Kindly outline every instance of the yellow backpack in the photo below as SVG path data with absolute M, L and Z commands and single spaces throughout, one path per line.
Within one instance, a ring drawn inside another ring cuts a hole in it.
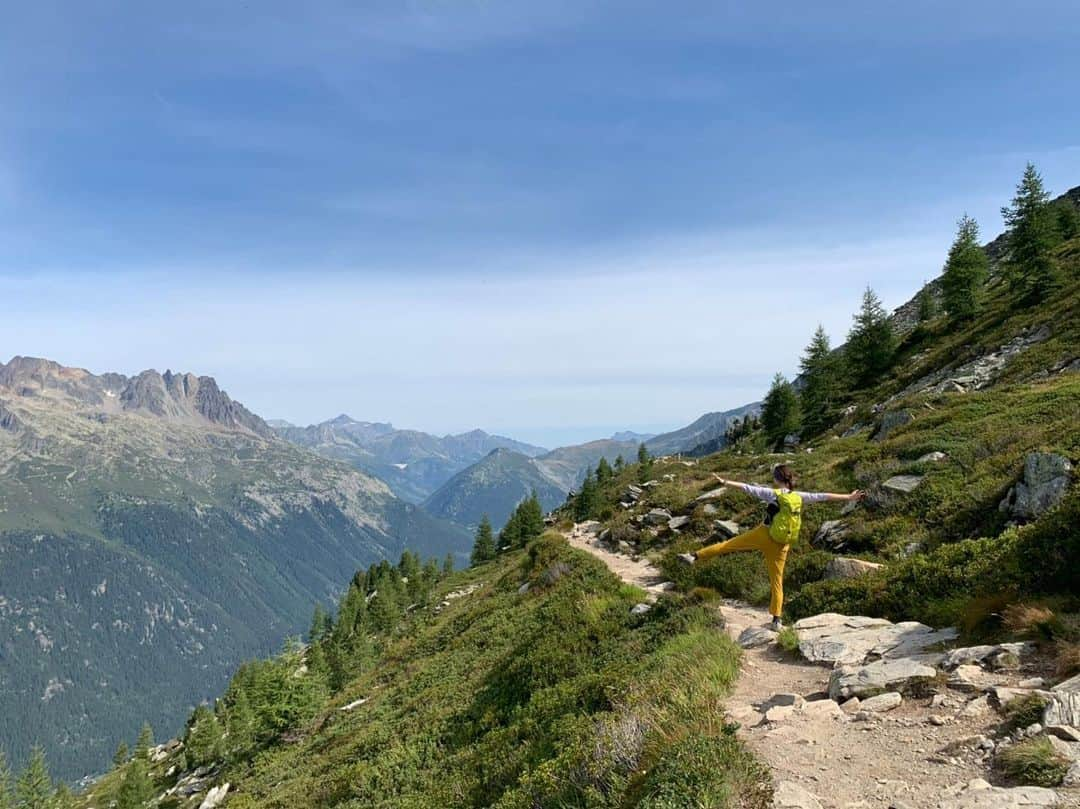
M 798 540 L 801 527 L 802 497 L 796 493 L 775 489 L 777 511 L 773 516 L 769 526 L 769 533 L 772 539 L 779 543 L 787 545 L 795 544 Z

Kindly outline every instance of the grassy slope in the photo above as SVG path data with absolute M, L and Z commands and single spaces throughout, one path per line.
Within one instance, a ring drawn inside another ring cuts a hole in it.
M 506 553 L 497 561 L 454 576 L 442 584 L 446 592 L 479 583 L 483 587 L 440 611 L 416 612 L 383 647 L 376 665 L 333 696 L 310 726 L 298 729 L 293 742 L 275 744 L 249 762 L 234 766 L 217 778 L 235 785 L 229 807 L 482 807 L 603 807 L 766 806 L 769 798 L 766 775 L 736 740 L 724 718 L 722 700 L 737 673 L 738 648 L 716 629 L 716 613 L 688 599 L 671 599 L 640 618 L 629 613 L 642 594 L 622 585 L 593 557 L 571 550 L 561 538 L 548 534 L 525 551 Z M 86 795 L 86 805 L 102 805 L 117 785 L 115 772 Z M 349 712 L 338 709 L 362 696 L 369 701 Z M 157 765 L 159 789 L 170 783 L 160 775 L 173 762 Z M 532 583 L 528 592 L 518 593 L 523 580 Z

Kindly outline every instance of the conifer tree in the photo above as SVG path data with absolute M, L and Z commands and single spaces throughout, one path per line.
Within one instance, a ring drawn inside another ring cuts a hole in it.
M 937 317 L 939 313 L 937 300 L 924 281 L 924 285 L 920 290 L 917 296 L 917 318 L 920 325 L 927 323 Z
M 574 502 L 574 516 L 577 521 L 583 521 L 593 517 L 598 506 L 598 495 L 596 479 L 591 467 L 586 473 Z
M 989 274 L 989 260 L 979 241 L 979 230 L 977 222 L 966 214 L 958 221 L 957 234 L 948 254 L 942 276 L 942 292 L 945 308 L 951 321 L 956 322 L 970 319 L 977 313 L 981 290 Z
M 1053 215 L 1057 231 L 1058 238 L 1063 241 L 1073 239 L 1080 235 L 1080 208 L 1068 199 L 1064 198 L 1052 203 Z
M 0 809 L 15 809 L 15 800 L 13 778 L 4 750 L 0 749 Z
M 855 316 L 845 350 L 845 358 L 851 374 L 858 384 L 864 386 L 876 381 L 879 376 L 891 366 L 896 347 L 896 339 L 880 299 L 868 286 L 864 292 L 860 310 Z
M 204 703 L 196 708 L 190 720 L 185 740 L 185 752 L 189 767 L 198 767 L 212 764 L 220 760 L 222 753 L 223 732 L 216 716 Z
M 61 782 L 54 792 L 50 809 L 74 809 L 75 805 L 75 797 L 71 790 L 66 783 Z
M 153 796 L 154 789 L 149 774 L 149 765 L 147 760 L 136 755 L 126 767 L 117 797 L 117 809 L 144 809 Z
M 498 534 L 500 548 L 507 547 L 517 547 L 522 539 L 520 512 L 516 507 Z
M 154 744 L 154 740 L 152 728 L 149 723 L 144 723 L 138 736 L 134 752 L 134 757 L 143 759 L 149 761 L 149 753 L 150 749 Z
M 637 459 L 639 468 L 638 472 L 639 482 L 645 482 L 650 478 L 652 470 L 653 459 L 644 442 L 639 444 Z
M 321 603 L 316 603 L 314 610 L 308 635 L 308 643 L 315 644 L 323 640 L 326 634 L 327 624 L 327 614 Z
M 471 564 L 475 566 L 495 558 L 496 552 L 491 524 L 488 515 L 484 514 L 481 519 L 475 535 L 471 558 Z
M 618 454 L 614 462 L 614 471 L 619 474 L 624 468 L 626 464 L 625 460 L 621 454 Z
M 256 739 L 256 730 L 255 717 L 246 690 L 241 689 L 237 692 L 236 697 L 227 714 L 228 744 L 231 756 L 238 758 L 253 747 Z
M 1056 265 L 1051 253 L 1058 239 L 1058 229 L 1041 176 L 1032 164 L 1028 163 L 1010 205 L 1002 208 L 1001 212 L 1008 229 L 1006 236 L 1007 251 L 1004 265 L 1011 287 L 1027 301 L 1043 300 L 1059 282 Z
M 454 558 L 452 553 L 448 552 L 443 560 L 442 571 L 443 576 L 448 576 L 454 572 Z
M 530 495 L 518 506 L 519 518 L 519 544 L 523 545 L 529 541 L 541 535 L 544 531 L 543 512 L 537 493 L 534 489 Z
M 598 462 L 596 470 L 597 483 L 602 484 L 611 479 L 614 473 L 609 463 L 606 458 L 602 456 Z
M 800 368 L 803 378 L 803 387 L 799 394 L 799 403 L 804 427 L 809 434 L 815 434 L 825 427 L 830 421 L 839 391 L 837 363 L 832 354 L 829 338 L 820 323 L 801 359 Z
M 763 402 L 761 420 L 767 437 L 771 444 L 776 445 L 783 441 L 785 436 L 798 430 L 800 425 L 799 403 L 797 395 L 793 387 L 781 373 L 777 373 Z
M 116 750 L 113 757 L 113 764 L 118 768 L 128 761 L 130 756 L 128 747 L 126 742 L 121 741 Z
M 51 777 L 49 773 L 44 750 L 39 746 L 34 746 L 29 761 L 19 778 L 16 787 L 16 809 L 49 809 L 53 792 L 53 786 Z

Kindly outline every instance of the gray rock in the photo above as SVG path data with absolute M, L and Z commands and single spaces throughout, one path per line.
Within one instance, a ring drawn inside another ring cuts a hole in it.
M 225 798 L 230 788 L 230 783 L 225 783 L 218 786 L 211 788 L 204 799 L 200 804 L 199 809 L 216 809 Z
M 1052 689 L 1053 691 L 1080 692 L 1080 675 L 1077 675 L 1056 685 Z
M 780 781 L 774 791 L 773 806 L 777 809 L 822 809 L 822 805 L 818 798 L 801 786 L 791 781 Z
M 883 488 L 890 491 L 902 493 L 909 493 L 915 490 L 924 480 L 924 476 L 918 475 L 898 475 L 890 478 L 882 484 Z
M 948 652 L 942 662 L 942 669 L 951 670 L 963 665 L 977 665 L 987 668 L 1007 668 L 1012 667 L 1011 663 L 1029 650 L 1028 645 L 1023 643 L 1006 643 L 991 645 L 983 645 L 953 649 Z
M 1059 503 L 1064 496 L 1072 476 L 1072 464 L 1068 458 L 1054 453 L 1035 452 L 1027 454 L 1021 480 L 1015 486 L 1011 508 L 1011 513 L 1015 518 L 1026 521 L 1034 520 Z
M 730 520 L 714 520 L 714 526 L 717 532 L 729 538 L 739 535 L 742 531 L 738 523 Z
M 668 510 L 659 508 L 654 508 L 645 515 L 645 522 L 651 525 L 659 526 L 660 525 L 665 525 L 672 519 L 672 515 Z
M 827 520 L 822 523 L 813 537 L 812 544 L 819 547 L 829 547 L 835 549 L 842 548 L 850 531 L 841 520 Z
M 884 413 L 879 426 L 872 439 L 879 442 L 884 440 L 888 435 L 900 427 L 910 423 L 914 420 L 912 415 L 909 411 L 904 410 Z
M 954 794 L 942 800 L 938 805 L 938 809 L 1028 809 L 1032 807 L 1055 807 L 1058 803 L 1058 797 L 1053 790 L 1037 787 L 1016 787 L 1012 788 L 994 787 L 982 779 L 974 779 L 962 788 L 953 790 Z
M 959 665 L 950 675 L 947 681 L 948 688 L 965 692 L 976 692 L 986 690 L 994 686 L 994 682 L 988 678 L 983 669 L 975 665 Z
M 1047 726 L 1062 725 L 1074 727 L 1080 727 L 1080 692 L 1070 691 L 1055 691 L 1050 692 L 1050 696 L 1043 715 L 1043 724 Z
M 765 627 L 748 627 L 742 631 L 738 637 L 737 642 L 742 648 L 754 648 L 766 645 L 775 641 L 778 633 Z
M 800 652 L 810 662 L 844 665 L 860 665 L 871 657 L 894 658 L 918 656 L 923 663 L 936 663 L 942 655 L 934 650 L 941 644 L 954 640 L 958 632 L 954 629 L 936 630 L 926 625 L 915 622 L 892 623 L 884 619 L 826 613 L 797 621 L 794 626 L 798 633 Z
M 702 513 L 706 516 L 714 516 L 720 511 L 715 504 L 706 502 L 702 509 Z
M 722 486 L 706 492 L 700 495 L 696 498 L 696 502 L 704 502 L 718 498 L 727 491 L 726 487 Z
M 634 606 L 631 610 L 631 615 L 641 615 L 646 613 L 650 611 L 651 605 L 647 603 L 639 603 L 634 605 Z
M 1047 735 L 1056 737 L 1068 742 L 1080 743 L 1080 729 L 1066 725 L 1046 725 L 1044 729 Z
M 882 568 L 881 564 L 866 561 L 852 558 L 838 557 L 829 560 L 825 568 L 824 579 L 848 579 L 862 576 Z
M 983 695 L 967 703 L 960 711 L 961 716 L 969 718 L 976 718 L 985 716 L 990 713 L 991 709 L 988 697 Z
M 887 692 L 861 701 L 859 705 L 860 709 L 870 712 L 885 712 L 893 710 L 901 705 L 903 700 L 902 695 L 896 692 Z
M 837 701 L 855 696 L 861 699 L 879 694 L 886 691 L 908 692 L 923 686 L 936 676 L 936 669 L 910 658 L 900 658 L 891 660 L 879 660 L 860 666 L 842 666 L 833 670 L 829 683 L 829 694 L 832 699 Z
M 524 594 L 528 592 L 531 586 L 529 582 L 524 582 L 517 590 L 517 594 Z
M 922 463 L 937 463 L 945 461 L 948 457 L 946 453 L 939 451 L 933 451 L 918 458 L 917 462 Z
M 691 520 L 690 516 L 675 516 L 670 519 L 667 524 L 668 529 L 674 531 L 680 530 L 690 524 Z

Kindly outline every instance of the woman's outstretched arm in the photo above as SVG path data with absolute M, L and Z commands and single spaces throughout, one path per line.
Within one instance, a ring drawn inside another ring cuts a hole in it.
M 776 498 L 775 491 L 771 488 L 724 478 L 714 473 L 713 475 L 722 485 L 736 487 L 753 496 L 767 502 L 775 502 Z
M 866 495 L 862 490 L 856 490 L 849 493 L 813 492 L 796 492 L 808 503 L 831 501 L 843 501 L 862 500 Z M 769 488 L 745 483 L 722 477 L 714 472 L 713 477 L 723 485 L 728 485 L 740 488 L 747 492 L 764 500 L 772 501 L 776 498 L 773 490 Z

